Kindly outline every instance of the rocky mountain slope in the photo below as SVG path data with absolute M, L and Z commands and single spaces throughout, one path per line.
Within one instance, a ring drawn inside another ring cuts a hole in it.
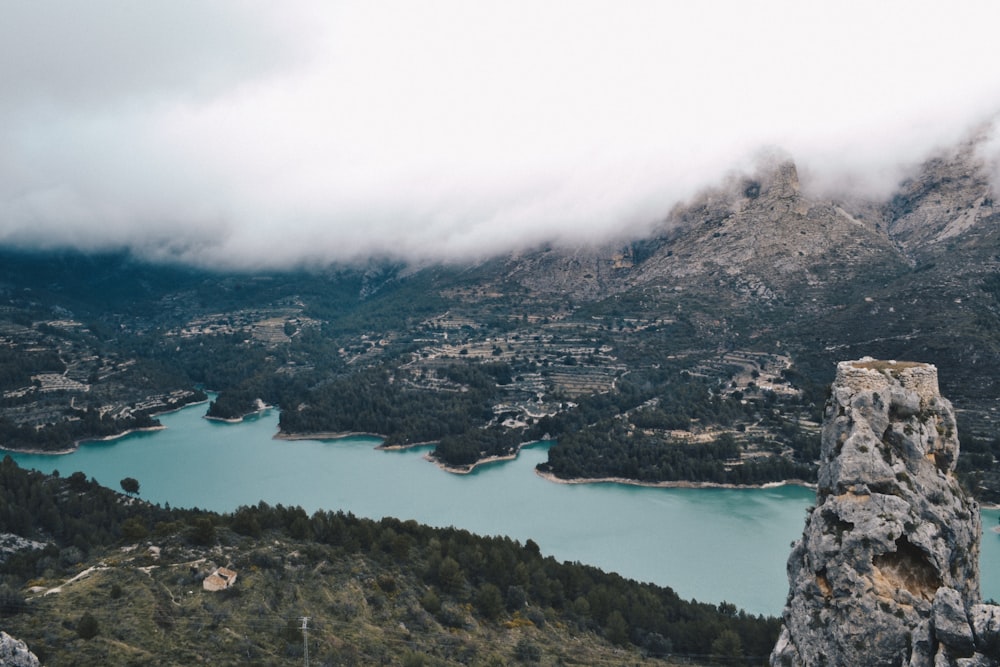
M 839 363 L 823 428 L 821 465 L 816 505 L 807 520 L 802 539 L 795 544 L 788 565 L 790 588 L 782 632 L 770 660 L 774 666 L 833 665 L 909 666 L 938 665 L 997 665 L 1000 658 L 1000 607 L 981 604 L 978 560 L 981 523 L 977 504 L 963 492 L 953 474 L 960 450 L 953 409 L 939 393 L 936 370 L 932 365 L 864 360 Z
M 821 382 L 829 382 L 836 359 L 848 356 L 922 359 L 939 365 L 945 390 L 970 414 L 976 434 L 988 434 L 993 426 L 992 404 L 1000 393 L 993 370 L 1000 367 L 1000 342 L 994 334 L 1000 324 L 1000 218 L 983 149 L 987 136 L 979 135 L 928 160 L 885 201 L 820 196 L 802 187 L 794 162 L 781 155 L 762 161 L 755 172 L 736 175 L 670 212 L 649 238 L 627 239 L 599 248 L 548 248 L 495 260 L 472 277 L 497 289 L 519 289 L 537 299 L 559 299 L 584 311 L 619 312 L 626 316 L 681 318 L 693 324 L 705 345 L 787 351 Z

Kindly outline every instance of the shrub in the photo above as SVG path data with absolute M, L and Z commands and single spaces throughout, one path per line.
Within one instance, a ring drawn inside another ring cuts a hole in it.
M 514 650 L 514 658 L 520 662 L 531 663 L 538 663 L 541 659 L 541 651 L 538 646 L 533 643 L 526 638 L 522 638 L 518 642 Z
M 96 618 L 87 611 L 80 619 L 77 624 L 76 630 L 79 637 L 85 640 L 89 640 L 98 635 L 100 631 L 99 624 Z

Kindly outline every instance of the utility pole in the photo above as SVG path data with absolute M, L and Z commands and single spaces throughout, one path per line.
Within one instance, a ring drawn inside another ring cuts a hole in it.
M 305 667 L 309 667 L 308 637 L 308 625 L 309 617 L 301 617 L 302 625 L 301 629 L 303 638 L 304 664 Z

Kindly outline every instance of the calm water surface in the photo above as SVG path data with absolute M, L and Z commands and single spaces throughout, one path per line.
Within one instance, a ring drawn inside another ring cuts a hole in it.
M 389 515 L 437 526 L 455 526 L 486 535 L 507 535 L 522 541 L 533 539 L 547 556 L 595 565 L 631 578 L 673 587 L 682 597 L 711 602 L 729 601 L 753 613 L 780 614 L 788 586 L 784 570 L 791 542 L 801 534 L 806 508 L 814 502 L 813 491 L 797 487 L 744 490 L 708 489 L 656 489 L 613 484 L 566 485 L 548 482 L 534 474 L 534 466 L 546 458 L 546 444 L 523 449 L 517 460 L 480 467 L 470 475 L 448 474 L 422 458 L 430 448 L 377 452 L 378 439 L 354 438 L 332 441 L 281 441 L 273 439 L 279 415 L 274 409 L 235 425 L 203 420 L 203 404 L 159 417 L 167 430 L 134 434 L 116 441 L 85 444 L 72 454 L 60 456 L 12 454 L 21 466 L 67 475 L 78 470 L 114 489 L 126 475 L 140 480 L 142 497 L 153 502 L 223 511 L 263 500 L 271 504 L 300 505 L 310 512 L 318 509 L 341 510 L 376 519 Z M 1000 599 L 1000 535 L 993 533 L 1000 511 L 984 511 L 982 574 L 984 598 Z

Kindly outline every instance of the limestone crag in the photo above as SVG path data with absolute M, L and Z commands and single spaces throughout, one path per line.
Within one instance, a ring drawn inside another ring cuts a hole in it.
M 7 667 L 38 667 L 40 663 L 37 657 L 32 653 L 28 649 L 24 642 L 8 635 L 6 632 L 0 631 L 0 665 Z
M 790 593 L 783 615 L 783 628 L 770 660 L 773 666 L 979 666 L 1000 664 L 1000 607 L 981 604 L 978 562 L 981 529 L 978 505 L 962 491 L 953 473 L 960 449 L 952 406 L 939 394 L 936 368 L 931 365 L 864 359 L 840 363 L 825 414 L 816 506 L 807 518 L 803 536 L 794 546 L 788 565 Z

